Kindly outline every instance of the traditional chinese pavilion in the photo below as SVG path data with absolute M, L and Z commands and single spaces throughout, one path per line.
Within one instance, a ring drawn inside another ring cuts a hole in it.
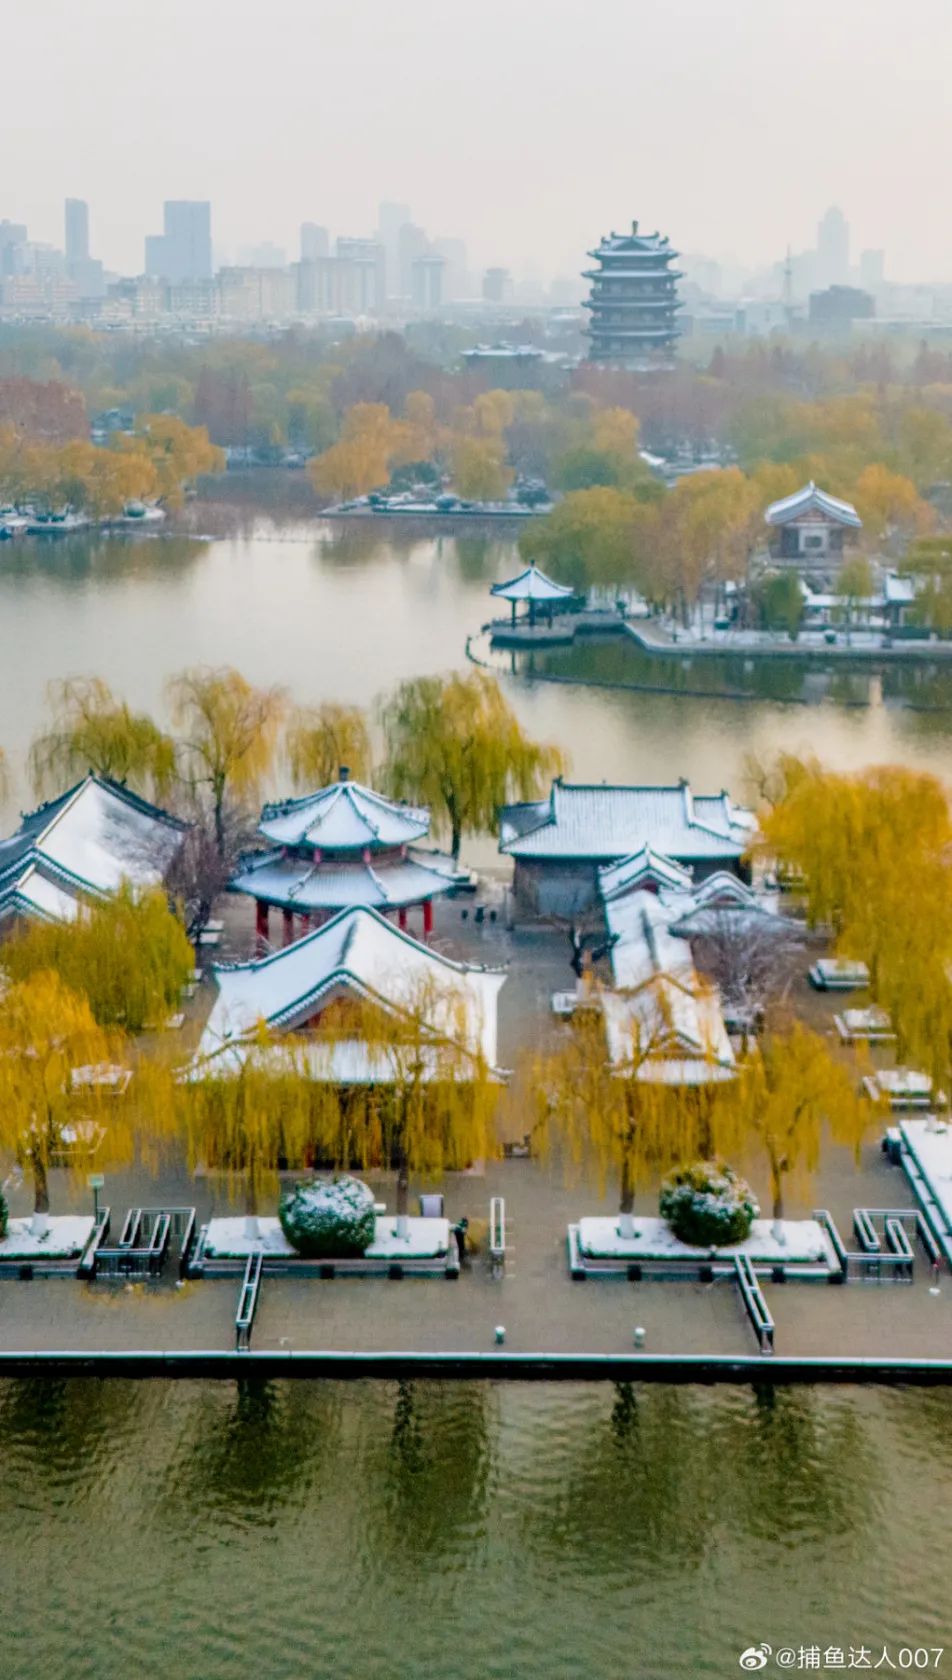
M 214 967 L 218 993 L 189 1076 L 193 1078 L 237 1073 L 254 1048 L 257 1031 L 262 1022 L 276 1038 L 303 1037 L 311 1077 L 339 1084 L 385 1083 L 394 1076 L 384 1056 L 358 1038 L 335 1041 L 321 1038 L 321 1020 L 328 1008 L 352 998 L 378 1005 L 383 1012 L 395 1018 L 425 1015 L 424 1023 L 436 1040 L 450 1041 L 494 1072 L 497 1062 L 497 1000 L 506 972 L 456 961 L 426 947 L 376 912 L 362 907 L 343 911 L 290 947 L 246 963 Z
M 517 610 L 520 604 L 526 604 L 522 620 L 534 625 L 537 608 L 542 608 L 550 621 L 556 603 L 564 603 L 575 595 L 573 588 L 557 583 L 532 564 L 525 570 L 509 581 L 492 585 L 490 592 L 493 596 L 510 601 L 513 627 L 517 621 Z
M 764 517 L 770 532 L 769 542 L 773 562 L 803 570 L 814 568 L 838 568 L 842 561 L 845 544 L 855 539 L 863 524 L 853 505 L 829 494 L 811 481 L 800 490 L 768 506 Z
M 638 233 L 638 223 L 633 221 L 631 234 L 609 234 L 590 254 L 599 266 L 583 274 L 592 284 L 585 306 L 592 316 L 587 332 L 590 341 L 589 360 L 642 370 L 668 365 L 680 330 L 676 317 L 679 306 L 676 285 L 681 273 L 670 266 L 678 254 L 665 236 Z
M 337 782 L 308 796 L 263 806 L 258 832 L 269 844 L 268 849 L 245 855 L 229 889 L 253 897 L 256 904 L 256 936 L 261 949 L 269 942 L 269 910 L 273 906 L 282 910 L 284 945 L 345 909 L 364 908 L 395 914 L 400 928 L 406 929 L 409 909 L 419 907 L 424 937 L 432 932 L 432 900 L 458 883 L 462 876 L 451 856 L 417 844 L 430 830 L 430 810 L 392 801 L 351 779 L 344 767 Z M 302 919 L 296 931 L 295 915 Z

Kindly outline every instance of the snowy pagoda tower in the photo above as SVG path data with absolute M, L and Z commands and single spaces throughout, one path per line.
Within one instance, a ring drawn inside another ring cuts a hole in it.
M 430 811 L 392 801 L 351 779 L 343 766 L 337 782 L 305 797 L 264 805 L 258 831 L 268 848 L 244 855 L 228 889 L 255 899 L 257 944 L 261 950 L 269 946 L 269 908 L 274 905 L 283 912 L 283 941 L 286 945 L 343 910 L 362 907 L 396 915 L 400 929 L 406 929 L 408 909 L 420 907 L 425 939 L 432 931 L 432 900 L 459 885 L 466 876 L 449 855 L 416 844 L 429 833 Z
M 592 313 L 587 335 L 590 340 L 589 361 L 647 371 L 670 366 L 674 346 L 680 331 L 676 317 L 679 304 L 675 285 L 681 273 L 670 266 L 678 254 L 659 233 L 639 234 L 637 220 L 629 234 L 610 233 L 590 255 L 599 265 L 582 276 L 591 281 L 591 293 L 584 306 Z

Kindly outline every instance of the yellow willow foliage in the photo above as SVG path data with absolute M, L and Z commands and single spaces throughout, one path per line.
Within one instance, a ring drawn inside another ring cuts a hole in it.
M 912 480 L 876 463 L 865 466 L 851 487 L 850 497 L 864 521 L 867 538 L 877 540 L 893 527 L 920 534 L 928 530 L 935 524 L 935 510 L 921 498 Z
M 182 673 L 170 681 L 168 688 L 175 723 L 186 732 L 181 744 L 186 770 L 195 786 L 207 786 L 211 796 L 219 848 L 224 844 L 223 811 L 226 795 L 253 797 L 272 762 L 287 703 L 280 687 L 256 688 L 232 667 L 198 667 Z
M 48 1208 L 48 1170 L 58 1160 L 64 1126 L 88 1122 L 102 1127 L 105 1135 L 96 1156 L 97 1164 L 125 1164 L 132 1155 L 131 1109 L 124 1100 L 91 1088 L 73 1091 L 72 1070 L 104 1063 L 128 1065 L 128 1046 L 122 1035 L 99 1027 L 84 995 L 67 987 L 56 973 L 42 970 L 7 987 L 0 999 L 0 1150 L 19 1159 L 33 1178 L 38 1210 Z
M 36 794 L 62 791 L 64 785 L 91 770 L 160 799 L 172 785 L 175 773 L 175 747 L 172 741 L 147 714 L 133 713 L 125 702 L 117 699 L 103 678 L 87 677 L 55 681 L 48 684 L 47 695 L 52 715 L 51 727 L 35 738 L 30 749 L 30 772 Z
M 365 1169 L 397 1165 L 403 1172 L 435 1179 L 447 1170 L 458 1170 L 495 1151 L 494 1116 L 500 1089 L 476 1044 L 464 997 L 450 982 L 416 984 L 398 1013 L 383 1007 L 374 998 L 341 1000 L 324 1013 L 311 1045 L 319 1063 L 332 1069 L 352 1061 L 355 1045 L 361 1047 L 373 1076 L 371 1084 L 352 1084 L 348 1089 L 326 1082 L 316 1138 L 321 1156 L 337 1168 L 351 1164 Z
M 277 1037 L 262 1023 L 224 1068 L 208 1062 L 202 1075 L 179 1089 L 191 1161 L 209 1164 L 244 1182 L 251 1208 L 262 1184 L 271 1183 L 280 1161 L 296 1169 L 315 1162 L 341 1169 L 400 1169 L 401 1173 L 435 1177 L 494 1152 L 493 1123 L 498 1088 L 480 1055 L 468 1049 L 464 1004 L 446 989 L 417 988 L 407 1010 L 394 1015 L 369 998 L 332 1002 L 312 1028 Z
M 386 404 L 360 403 L 350 409 L 345 418 L 340 439 L 313 461 L 309 470 L 315 489 L 322 495 L 356 496 L 386 485 L 396 458 L 412 459 L 410 429 L 406 424 L 394 420 Z
M 169 910 L 165 894 L 158 889 L 136 895 L 126 884 L 117 894 L 100 903 L 86 905 L 74 921 L 63 923 L 32 923 L 6 941 L 0 959 L 5 972 L 18 982 L 44 970 L 55 972 L 66 986 L 85 995 L 96 1021 L 103 1026 L 119 1026 L 133 1034 L 150 1025 L 158 1026 L 175 1010 L 194 967 L 194 952 L 179 921 Z
M 857 1069 L 834 1059 L 823 1038 L 796 1022 L 788 1030 L 768 1032 L 754 1050 L 735 1091 L 741 1132 L 749 1159 L 765 1158 L 769 1171 L 774 1217 L 782 1217 L 785 1189 L 789 1183 L 804 1193 L 818 1166 L 824 1137 L 828 1132 L 835 1142 L 850 1145 L 858 1156 L 864 1133 L 873 1116 L 872 1106 L 857 1095 Z
M 630 1065 L 621 1071 L 609 1061 L 601 1009 L 579 1010 L 554 1049 L 533 1059 L 531 1081 L 535 1097 L 535 1133 L 545 1149 L 557 1140 L 573 1166 L 594 1168 L 603 1188 L 610 1176 L 619 1179 L 622 1209 L 629 1208 L 634 1190 L 657 1180 L 670 1170 L 699 1156 L 728 1155 L 738 1142 L 736 1083 L 677 1088 L 644 1076 L 646 1065 L 661 1048 L 660 1041 L 633 1042 Z
M 480 501 L 501 500 L 512 482 L 513 474 L 506 462 L 505 446 L 501 439 L 494 437 L 474 437 L 459 436 L 452 439 L 450 451 L 450 469 L 455 490 L 465 498 Z
M 592 444 L 595 449 L 617 454 L 625 458 L 633 457 L 637 448 L 640 429 L 640 423 L 634 414 L 625 408 L 614 407 L 598 411 L 593 417 L 591 430 Z
M 495 389 L 477 396 L 472 405 L 472 413 L 476 432 L 485 437 L 499 437 L 514 420 L 516 412 L 516 404 L 512 393 L 499 389 Z
M 509 800 L 539 797 L 546 781 L 566 767 L 560 749 L 535 743 L 526 736 L 493 675 L 476 670 L 465 676 L 413 678 L 400 685 L 382 706 L 381 715 L 388 751 L 384 775 L 393 796 L 430 806 L 435 822 L 450 833 L 453 855 L 457 857 L 463 834 L 491 831 L 495 826 L 498 808 Z
M 286 749 L 293 782 L 297 788 L 305 790 L 327 785 L 337 780 L 341 767 L 346 766 L 356 780 L 369 780 L 372 769 L 372 750 L 366 714 L 361 708 L 326 702 L 317 706 L 296 708 L 291 715 L 286 738 Z
M 189 425 L 172 414 L 145 414 L 138 417 L 135 433 L 131 436 L 120 435 L 116 441 L 116 449 L 127 454 L 144 456 L 151 464 L 156 476 L 159 498 L 172 508 L 180 506 L 184 498 L 184 488 L 200 476 L 220 473 L 225 468 L 224 451 L 210 441 L 206 427 Z

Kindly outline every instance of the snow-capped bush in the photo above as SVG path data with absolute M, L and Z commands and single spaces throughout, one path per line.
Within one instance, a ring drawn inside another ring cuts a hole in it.
M 735 1245 L 745 1240 L 760 1209 L 750 1187 L 729 1165 L 715 1161 L 704 1161 L 676 1171 L 665 1180 L 660 1194 L 660 1212 L 680 1240 L 694 1247 Z
M 350 1175 L 331 1178 L 314 1177 L 300 1182 L 282 1195 L 277 1213 L 286 1239 L 302 1256 L 316 1258 L 339 1258 L 362 1255 L 373 1241 L 375 1233 L 374 1195 L 366 1184 Z

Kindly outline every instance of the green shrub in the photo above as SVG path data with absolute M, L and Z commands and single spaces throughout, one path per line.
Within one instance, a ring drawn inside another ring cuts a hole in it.
M 760 1210 L 749 1185 L 725 1163 L 707 1160 L 679 1169 L 665 1180 L 660 1194 L 660 1211 L 679 1240 L 691 1246 L 704 1248 L 739 1244 L 746 1239 Z
M 375 1232 L 374 1196 L 367 1185 L 353 1177 L 342 1176 L 333 1178 L 316 1177 L 302 1181 L 282 1195 L 278 1211 L 280 1224 L 287 1240 L 302 1256 L 312 1258 L 342 1258 L 362 1255 L 373 1241 Z

